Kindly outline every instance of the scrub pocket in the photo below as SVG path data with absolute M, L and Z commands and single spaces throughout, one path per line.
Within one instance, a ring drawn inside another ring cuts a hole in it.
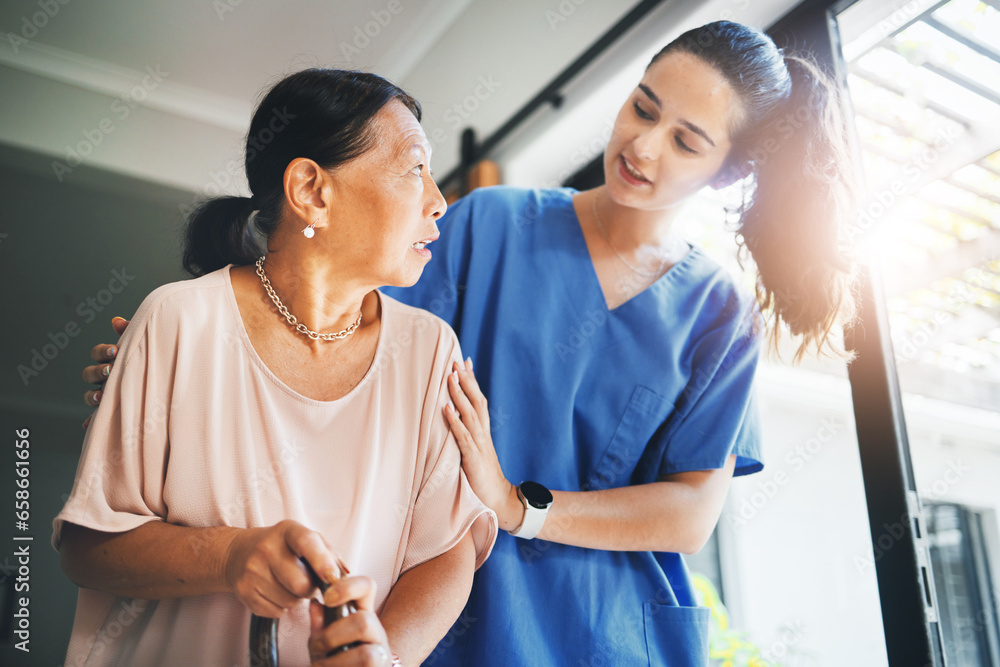
M 709 641 L 710 609 L 706 607 L 686 607 L 670 606 L 647 602 L 643 607 L 643 619 L 648 659 L 650 667 L 704 667 L 708 666 L 709 650 Z
M 673 409 L 673 404 L 667 399 L 646 387 L 638 385 L 634 390 L 628 404 L 606 449 L 591 475 L 581 487 L 583 491 L 599 490 L 624 486 L 628 484 L 632 474 L 650 439 Z

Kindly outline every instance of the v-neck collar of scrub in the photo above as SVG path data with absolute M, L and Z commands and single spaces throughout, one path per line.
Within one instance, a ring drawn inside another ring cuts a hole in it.
M 606 312 L 613 314 L 618 313 L 638 299 L 643 298 L 646 293 L 667 288 L 677 283 L 688 270 L 689 266 L 695 261 L 700 253 L 697 247 L 686 242 L 689 248 L 688 252 L 655 281 L 643 290 L 635 294 L 625 301 L 614 308 L 610 308 L 605 296 L 583 232 L 581 222 L 573 205 L 573 196 L 580 192 L 572 188 L 565 188 L 567 212 L 570 224 L 574 228 L 572 234 L 576 242 L 576 251 L 581 253 L 588 268 L 589 280 Z

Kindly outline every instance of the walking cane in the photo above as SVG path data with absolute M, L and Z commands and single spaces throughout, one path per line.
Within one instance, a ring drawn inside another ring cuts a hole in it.
M 278 628 L 279 618 L 264 618 L 252 614 L 250 623 L 249 646 L 251 667 L 278 667 Z M 331 607 L 324 607 L 324 627 L 357 611 L 356 606 L 352 600 L 344 604 Z M 329 588 L 329 584 L 322 580 L 304 558 L 300 558 L 313 583 L 323 594 Z M 348 650 L 359 644 L 346 645 L 333 650 L 329 655 Z

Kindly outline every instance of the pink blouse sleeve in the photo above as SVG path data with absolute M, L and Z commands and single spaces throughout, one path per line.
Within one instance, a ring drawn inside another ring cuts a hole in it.
M 422 479 L 413 509 L 413 516 L 402 568 L 402 573 L 453 548 L 471 529 L 476 551 L 476 568 L 480 567 L 489 555 L 497 536 L 497 520 L 495 514 L 481 502 L 472 490 L 461 466 L 461 453 L 442 410 L 450 399 L 447 380 L 453 361 L 462 362 L 460 346 L 454 332 L 444 324 L 435 357 L 430 390 L 425 401 L 423 418 L 426 424 L 420 436 L 426 437 L 426 456 Z
M 169 393 L 174 359 L 173 350 L 162 344 L 162 336 L 158 336 L 155 306 L 158 300 L 154 291 L 143 303 L 119 343 L 119 354 L 104 389 L 101 403 L 86 433 L 73 487 L 68 500 L 53 522 L 52 544 L 58 550 L 65 521 L 103 532 L 125 532 L 150 521 L 163 520 L 166 515 L 163 490 L 169 443 L 168 435 Z

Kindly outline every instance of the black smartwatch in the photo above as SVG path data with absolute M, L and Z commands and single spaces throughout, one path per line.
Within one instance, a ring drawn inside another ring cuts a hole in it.
M 534 481 L 523 481 L 518 488 L 518 496 L 524 506 L 524 516 L 520 525 L 509 533 L 513 536 L 525 539 L 532 539 L 539 533 L 544 523 L 548 511 L 553 501 L 552 493 L 544 486 Z

